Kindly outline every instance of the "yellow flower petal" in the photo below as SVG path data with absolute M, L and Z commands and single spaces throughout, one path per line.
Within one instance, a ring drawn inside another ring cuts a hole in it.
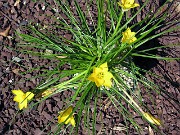
M 126 0 L 125 2 L 132 5 L 132 3 L 133 5 L 135 1 L 133 0 Z
M 59 123 L 63 123 L 66 119 L 66 118 L 67 117 L 63 116 L 63 112 L 60 112 L 59 116 L 58 117 L 58 121 Z
M 70 118 L 68 118 L 69 115 L 64 115 L 64 113 L 62 112 L 60 113 L 60 115 L 58 116 L 58 122 L 61 123 L 65 122 L 65 124 L 69 124 L 72 118 L 70 117 Z M 68 119 L 67 118 L 68 118 Z M 67 120 L 66 120 L 67 119 Z
M 18 106 L 21 111 L 23 108 L 27 108 L 27 100 L 23 100 L 25 101 L 19 102 Z
M 128 9 L 132 8 L 132 5 L 131 4 L 127 4 L 122 6 L 125 10 Z
M 137 39 L 138 38 L 134 37 L 130 40 L 130 43 L 132 43 L 136 41 Z
M 104 77 L 107 78 L 108 81 L 109 79 L 113 78 L 113 77 L 112 73 L 108 72 L 106 72 Z
M 140 6 L 139 4 L 135 3 L 133 4 L 133 8 Z
M 134 8 L 140 5 L 136 3 L 135 4 L 135 0 L 121 0 L 121 2 L 118 2 L 118 5 L 121 6 L 123 11 L 127 11 L 131 9 L 132 8 Z
M 58 116 L 58 123 L 62 123 L 65 122 L 65 124 L 68 124 L 71 123 L 73 126 L 75 126 L 75 121 L 73 116 L 70 116 L 70 118 L 68 118 L 70 114 L 72 113 L 72 109 L 74 108 L 71 106 L 66 109 L 65 111 L 60 112 L 60 115 Z M 68 119 L 67 118 L 68 118 Z M 66 119 L 67 119 L 67 120 Z
M 111 80 L 106 80 L 104 84 L 103 85 L 110 88 L 112 85 L 112 84 Z
M 106 78 L 104 84 L 104 86 L 109 87 L 111 87 L 112 83 L 111 78 L 113 78 L 113 75 L 109 72 L 106 73 L 104 78 Z
M 22 102 L 24 100 L 23 96 L 15 96 L 13 100 L 13 101 L 18 102 Z
M 101 63 L 100 68 L 105 69 L 109 70 L 108 69 L 107 62 L 106 62 L 102 64 Z
M 88 80 L 93 81 L 91 82 L 95 82 L 94 76 L 93 72 L 88 78 Z
M 23 101 L 25 96 L 24 92 L 20 90 L 12 90 L 12 93 L 16 95 L 13 100 L 16 102 L 20 102 L 19 103 Z
M 135 37 L 136 32 L 135 34 L 135 32 L 131 32 L 131 29 L 129 28 L 128 27 L 126 31 L 122 33 L 123 35 L 122 39 L 121 40 L 122 43 L 128 43 L 128 44 L 132 43 L 138 39 Z
M 71 111 L 72 113 L 73 108 L 74 107 L 70 106 L 64 111 L 64 115 L 68 115 L 66 116 L 70 115 Z
M 97 79 L 96 77 L 95 83 L 97 87 L 99 87 L 103 85 L 105 81 L 104 79 Z
M 20 110 L 21 110 L 25 107 L 21 104 L 18 104 L 19 111 Z
M 118 3 L 122 3 L 124 5 L 126 0 L 120 0 L 122 1 Z
M 34 96 L 34 94 L 30 92 L 26 92 L 26 95 L 25 93 L 27 100 L 31 100 Z
M 154 117 L 150 114 L 149 113 L 145 113 L 143 114 L 146 119 L 151 123 L 157 125 L 161 125 L 161 123 L 160 119 Z
M 71 118 L 70 123 L 73 124 L 71 125 L 75 127 L 75 122 L 74 118 Z
M 101 68 L 95 68 L 97 67 L 93 68 L 93 72 L 94 74 L 98 74 L 103 71 L 102 70 Z
M 21 96 L 24 95 L 24 92 L 20 90 L 12 90 L 12 92 L 13 94 Z

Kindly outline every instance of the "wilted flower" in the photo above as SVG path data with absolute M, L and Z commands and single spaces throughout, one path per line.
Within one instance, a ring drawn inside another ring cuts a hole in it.
M 75 121 L 73 115 L 69 117 L 69 115 L 72 113 L 73 107 L 71 106 L 69 107 L 65 110 L 60 112 L 59 116 L 58 117 L 58 123 L 62 123 L 65 122 L 65 124 L 69 124 L 69 123 L 73 126 L 75 127 Z
M 135 4 L 135 0 L 121 0 L 121 2 L 118 2 L 118 5 L 121 6 L 123 11 L 127 11 L 132 8 L 138 7 L 140 5 L 136 3 Z
M 143 113 L 143 116 L 151 123 L 157 125 L 161 125 L 161 123 L 160 119 L 153 117 L 151 114 L 147 113 Z
M 101 65 L 99 66 L 101 67 L 96 67 L 93 69 L 93 73 L 88 77 L 88 80 L 92 81 L 93 83 L 94 81 L 97 86 L 98 87 L 102 86 L 102 85 L 107 87 L 111 87 L 112 84 L 111 79 L 112 77 L 113 79 L 113 75 L 109 72 L 108 73 L 108 68 L 107 63 L 108 62 L 104 63 Z
M 34 94 L 30 92 L 28 92 L 24 93 L 23 91 L 19 90 L 12 90 L 12 93 L 16 95 L 15 96 L 13 100 L 17 102 L 18 102 L 18 106 L 20 110 L 24 108 L 28 108 L 27 107 L 28 100 L 31 100 L 34 96 Z
M 58 89 L 51 87 L 53 88 L 48 89 L 41 93 L 41 97 L 43 97 L 47 96 L 51 94 Z
M 129 28 L 128 27 L 126 31 L 121 34 L 123 34 L 122 41 L 121 39 L 122 43 L 128 43 L 128 44 L 132 43 L 138 39 L 135 37 L 135 32 L 131 32 L 131 29 Z

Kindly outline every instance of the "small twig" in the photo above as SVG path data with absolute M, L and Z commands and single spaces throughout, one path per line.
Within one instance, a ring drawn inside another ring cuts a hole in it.
M 8 19 L 13 22 L 18 26 L 20 25 L 14 20 L 9 17 L 1 10 L 0 11 L 1 15 L 2 14 Z

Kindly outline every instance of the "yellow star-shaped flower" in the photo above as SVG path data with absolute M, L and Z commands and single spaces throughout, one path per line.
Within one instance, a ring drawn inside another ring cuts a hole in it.
M 15 96 L 13 100 L 16 102 L 18 102 L 18 106 L 21 111 L 23 108 L 27 108 L 28 99 L 29 100 L 31 100 L 34 96 L 34 94 L 30 92 L 28 92 L 24 93 L 23 91 L 19 90 L 12 90 L 12 93 L 16 95 Z
M 60 113 L 58 117 L 58 123 L 62 123 L 65 122 L 65 124 L 69 124 L 70 122 L 71 125 L 75 127 L 75 120 L 73 116 L 73 115 L 69 117 L 69 115 L 72 113 L 73 107 L 71 106 L 69 107 L 65 110 L 60 112 Z
M 121 6 L 123 11 L 127 11 L 132 8 L 138 7 L 140 5 L 136 3 L 135 4 L 135 0 L 121 0 L 121 2 L 118 2 L 118 5 Z
M 111 79 L 112 77 L 113 79 L 113 75 L 109 72 L 108 73 L 108 69 L 107 62 L 105 64 L 104 62 L 101 66 L 100 64 L 100 67 L 96 67 L 93 69 L 93 73 L 88 77 L 88 81 L 89 80 L 93 82 L 95 82 L 96 86 L 98 87 L 102 86 L 111 87 L 112 84 Z
M 128 44 L 132 43 L 138 39 L 135 37 L 135 32 L 131 32 L 131 29 L 129 28 L 128 27 L 126 31 L 122 33 L 123 35 L 121 42 L 124 43 L 128 43 Z

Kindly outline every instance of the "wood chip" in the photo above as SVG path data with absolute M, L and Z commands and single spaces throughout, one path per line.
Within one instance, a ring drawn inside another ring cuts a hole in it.
M 152 126 L 148 126 L 148 135 L 154 135 L 154 133 L 151 127 Z
M 19 69 L 13 69 L 12 72 L 18 75 L 19 75 Z
M 15 4 L 13 5 L 16 6 L 20 3 L 20 0 L 16 0 Z
M 0 33 L 1 36 L 7 37 L 9 33 L 11 26 L 8 26 L 5 31 L 1 32 Z

